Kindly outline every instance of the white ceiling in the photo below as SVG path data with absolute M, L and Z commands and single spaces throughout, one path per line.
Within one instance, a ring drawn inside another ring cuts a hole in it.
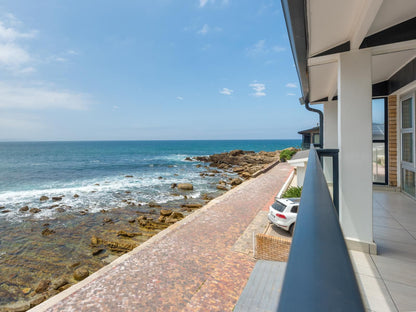
M 309 98 L 311 102 L 336 95 L 337 77 L 338 64 L 336 55 L 330 56 L 332 61 L 328 62 L 328 56 L 315 57 L 319 54 L 350 40 L 352 49 L 357 48 L 365 37 L 380 31 L 416 16 L 416 0 L 308 0 L 307 3 L 309 44 L 308 63 L 310 90 Z M 409 41 L 408 45 L 398 44 L 393 44 L 371 48 L 372 54 L 372 82 L 375 83 L 387 80 L 402 67 L 416 56 L 416 41 Z
M 383 0 L 382 4 L 373 23 L 369 30 L 367 35 L 371 35 L 380 31 L 407 20 L 412 18 L 416 16 L 416 0 Z

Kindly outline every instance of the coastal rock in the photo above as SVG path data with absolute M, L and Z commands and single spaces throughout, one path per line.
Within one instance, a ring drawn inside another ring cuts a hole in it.
M 165 219 L 165 223 L 170 223 L 168 224 L 177 223 L 175 222 L 179 221 L 184 218 L 184 216 L 183 214 L 178 212 L 175 212 L 170 215 L 170 216 Z
M 148 205 L 150 208 L 159 208 L 162 207 L 158 204 L 154 202 L 149 202 Z
M 113 223 L 113 220 L 110 218 L 104 218 L 103 221 L 105 223 Z
M 178 189 L 183 190 L 193 190 L 193 185 L 190 183 L 180 183 L 177 185 Z
M 60 213 L 65 212 L 65 209 L 61 207 L 59 207 L 54 210 Z
M 212 200 L 213 198 L 214 197 L 207 195 L 209 194 L 203 193 L 205 194 L 202 194 L 201 198 L 204 200 Z
M 43 280 L 40 282 L 39 283 L 35 289 L 36 294 L 37 293 L 40 293 L 45 292 L 48 288 L 51 282 L 49 281 L 51 280 Z
M 73 263 L 68 267 L 73 268 L 74 268 L 80 265 L 82 263 L 78 261 Z
M 31 213 L 39 213 L 41 210 L 37 208 L 32 208 L 28 211 Z
M 236 178 L 232 179 L 230 183 L 232 186 L 236 186 L 241 184 L 243 181 L 239 178 Z
M 56 196 L 57 197 L 52 197 L 52 201 L 56 201 L 54 202 L 58 201 L 61 201 L 62 199 L 62 197 Z
M 101 248 L 97 248 L 99 249 L 95 249 L 92 251 L 92 255 L 95 256 L 99 255 L 105 252 L 105 249 Z
M 2 210 L 1 213 L 6 213 L 10 212 L 10 210 Z
M 43 230 L 42 233 L 43 236 L 48 236 L 53 234 L 56 233 L 54 230 L 51 230 L 47 228 Z
M 181 205 L 182 208 L 186 208 L 197 209 L 202 207 L 204 205 L 197 203 L 189 203 Z
M 51 286 L 52 289 L 56 290 L 63 286 L 68 284 L 69 283 L 67 279 L 63 277 L 62 277 L 60 278 L 59 278 L 52 283 Z
M 32 308 L 46 300 L 46 296 L 40 294 L 36 296 L 29 302 L 30 308 Z
M 131 223 L 135 223 L 136 220 L 134 219 L 129 219 L 128 222 Z
M 139 222 L 143 220 L 147 220 L 147 217 L 145 216 L 139 216 L 137 219 L 138 223 Z
M 172 214 L 172 210 L 169 210 L 163 209 L 160 211 L 160 215 L 163 216 L 170 216 Z
M 29 294 L 32 290 L 30 287 L 27 287 L 22 289 L 22 293 L 25 295 Z
M 190 157 L 186 157 L 185 160 L 186 161 L 193 161 Z
M 131 243 L 127 243 L 114 241 L 110 241 L 104 240 L 95 236 L 91 237 L 91 242 L 93 246 L 100 245 L 104 245 L 108 247 L 111 251 L 118 252 L 127 252 L 133 250 L 138 245 Z
M 121 230 L 117 232 L 117 236 L 127 237 L 132 238 L 130 237 L 141 236 L 142 234 L 143 233 L 132 232 L 128 232 Z
M 5 208 L 5 206 L 0 206 L 0 210 Z
M 74 271 L 73 276 L 75 280 L 80 281 L 84 279 L 89 276 L 89 272 L 87 268 L 79 268 Z
M 79 198 L 79 195 L 78 194 L 74 194 L 73 197 L 74 198 Z
M 233 171 L 237 173 L 242 172 L 246 169 L 243 167 L 236 167 L 232 169 L 234 170 Z
M 133 175 L 127 175 L 124 177 L 129 178 L 133 178 Z
M 41 201 L 45 201 L 49 200 L 49 197 L 47 196 L 41 196 L 39 200 Z
M 196 168 L 201 168 L 203 166 L 200 164 L 195 165 Z
M 158 177 L 159 181 L 160 180 L 164 178 L 161 176 Z
M 171 186 L 172 189 L 177 187 L 177 183 L 172 183 Z
M 219 184 L 215 187 L 219 190 L 229 191 L 228 190 L 228 189 L 225 185 L 221 184 Z
M 243 155 L 244 153 L 244 151 L 242 150 L 232 150 L 234 151 L 230 151 L 229 154 L 231 156 L 236 156 Z
M 245 179 L 247 179 L 251 177 L 251 174 L 248 172 L 245 172 L 241 173 L 241 176 Z
M 25 206 L 19 209 L 20 212 L 25 212 L 29 210 L 29 207 L 27 206 Z

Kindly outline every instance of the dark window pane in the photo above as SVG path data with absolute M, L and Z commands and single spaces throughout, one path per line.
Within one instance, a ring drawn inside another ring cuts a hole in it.
M 413 134 L 411 133 L 403 133 L 402 136 L 402 160 L 408 162 L 412 163 L 413 161 Z
M 409 98 L 409 99 L 402 101 L 402 128 L 404 129 L 408 128 L 412 128 L 412 98 Z

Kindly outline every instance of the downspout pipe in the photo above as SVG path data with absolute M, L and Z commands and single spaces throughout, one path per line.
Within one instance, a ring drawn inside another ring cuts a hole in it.
M 309 111 L 314 112 L 319 114 L 319 119 L 320 129 L 319 127 L 320 133 L 319 131 L 320 139 L 320 144 L 315 144 L 316 148 L 317 147 L 323 148 L 324 144 L 323 136 L 324 128 L 323 121 L 324 117 L 323 116 L 323 112 L 320 110 L 310 107 L 310 105 L 309 101 L 305 102 L 303 98 L 300 99 L 301 104 L 305 104 L 305 108 Z

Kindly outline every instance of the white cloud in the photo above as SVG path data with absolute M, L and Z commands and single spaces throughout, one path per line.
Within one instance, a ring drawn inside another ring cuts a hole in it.
M 256 82 L 254 82 L 249 85 L 252 89 L 253 89 L 254 93 L 250 94 L 256 97 L 259 97 L 266 96 L 265 89 L 266 89 L 265 84 Z
M 69 50 L 68 49 L 67 54 L 72 55 L 79 55 L 79 53 L 77 51 L 73 50 Z
M 285 51 L 285 48 L 277 45 L 271 47 L 267 44 L 266 40 L 262 39 L 257 42 L 252 46 L 246 49 L 247 55 L 252 56 L 264 55 L 274 53 Z
M 226 95 L 233 95 L 231 94 L 235 91 L 227 88 L 224 88 L 218 92 L 221 94 Z
M 9 14 L 4 15 L 0 21 L 0 67 L 18 74 L 22 71 L 21 67 L 28 63 L 32 59 L 28 51 L 19 45 L 18 41 L 23 40 L 34 38 L 37 34 L 37 30 L 32 30 L 28 32 L 23 32 L 17 29 L 18 26 L 19 28 L 22 24 L 15 16 L 9 13 Z
M 209 26 L 206 24 L 204 24 L 202 28 L 198 31 L 198 34 L 204 35 L 208 33 L 209 29 Z
M 183 97 L 181 96 L 177 96 L 176 99 L 182 101 L 183 99 Z
M 209 2 L 214 3 L 220 3 L 222 5 L 228 5 L 230 1 L 231 0 L 217 0 L 219 1 L 215 0 L 199 0 L 199 5 L 201 8 L 206 6 L 205 5 Z
M 0 44 L 0 66 L 13 70 L 28 62 L 31 58 L 29 54 L 23 49 L 16 45 L 12 43 Z
M 259 55 L 257 54 L 262 54 L 266 52 L 265 45 L 265 40 L 260 40 L 251 47 L 247 49 L 247 54 L 251 55 L 252 56 Z
M 204 7 L 208 2 L 208 0 L 199 0 L 200 6 L 200 7 Z
M 287 93 L 288 96 L 296 96 L 296 94 L 294 93 Z
M 286 49 L 285 47 L 281 47 L 281 46 L 276 45 L 272 47 L 271 50 L 275 52 L 282 52 L 286 50 Z
M 294 83 L 287 83 L 285 86 L 288 88 L 297 88 L 297 85 Z
M 0 40 L 4 42 L 11 42 L 20 39 L 34 38 L 37 34 L 37 31 L 33 30 L 29 32 L 25 33 L 26 32 L 21 32 L 14 28 L 5 26 L 3 22 L 1 20 L 0 23 Z
M 0 82 L 0 109 L 9 109 L 32 110 L 55 109 L 82 110 L 86 110 L 93 103 L 89 95 L 65 90 L 55 90 L 44 85 L 28 86 L 15 85 L 7 83 Z
M 112 108 L 114 109 L 112 110 L 118 110 L 120 107 L 116 105 L 115 104 Z

